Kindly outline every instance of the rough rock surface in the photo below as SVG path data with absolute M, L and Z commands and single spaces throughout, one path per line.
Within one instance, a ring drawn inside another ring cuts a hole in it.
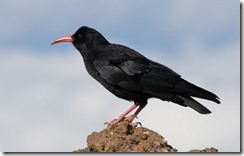
M 177 152 L 177 150 L 167 143 L 167 142 L 162 136 L 155 132 L 146 128 L 142 127 L 134 127 L 129 124 L 128 121 L 123 121 L 118 124 L 111 127 L 109 127 L 105 129 L 100 132 L 94 132 L 87 137 L 87 145 L 88 147 L 82 149 L 78 149 L 72 152 Z M 194 149 L 189 152 L 217 152 L 218 150 L 214 148 L 207 148 L 203 150 L 198 150 Z

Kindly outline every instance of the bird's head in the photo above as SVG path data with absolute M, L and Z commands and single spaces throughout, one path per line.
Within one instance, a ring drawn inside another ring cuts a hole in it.
M 83 26 L 80 28 L 72 35 L 65 36 L 58 39 L 52 42 L 51 45 L 62 42 L 72 42 L 75 47 L 82 53 L 83 53 L 88 50 L 93 48 L 96 45 L 105 45 L 110 43 L 99 33 L 99 32 L 94 29 L 90 28 L 86 26 Z

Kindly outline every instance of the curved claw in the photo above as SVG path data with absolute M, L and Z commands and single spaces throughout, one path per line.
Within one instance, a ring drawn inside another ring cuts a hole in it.
M 135 128 L 139 125 L 142 127 L 142 126 L 141 122 L 137 122 L 133 123 L 130 123 L 131 126 Z

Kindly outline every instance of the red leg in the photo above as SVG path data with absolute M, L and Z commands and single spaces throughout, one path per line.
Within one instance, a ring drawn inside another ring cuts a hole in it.
M 133 121 L 145 106 L 140 106 L 139 107 L 134 114 L 128 117 L 125 116 L 127 115 L 131 112 L 136 108 L 139 106 L 137 105 L 135 104 L 132 106 L 125 112 L 116 119 L 110 122 L 106 122 L 105 124 L 107 124 L 109 126 L 115 125 L 122 121 L 123 120 L 128 120 L 131 124 Z M 136 125 L 138 124 L 137 122 Z M 133 123 L 132 125 L 134 125 Z
M 139 107 L 135 104 L 133 105 L 126 111 L 116 119 L 110 122 L 106 122 L 105 124 L 107 124 L 109 126 L 115 125 L 116 124 L 123 120 L 125 117 L 127 115 L 136 108 Z

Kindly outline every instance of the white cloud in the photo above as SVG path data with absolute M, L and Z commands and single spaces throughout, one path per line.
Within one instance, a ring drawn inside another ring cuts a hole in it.
M 238 18 L 239 13 L 234 11 L 235 10 L 239 7 L 239 3 L 229 3 L 232 2 L 228 0 L 218 1 L 220 0 L 205 1 L 183 0 L 181 1 L 177 1 L 177 3 L 176 4 L 171 6 L 172 8 L 170 12 L 170 16 L 171 20 L 169 21 L 171 34 L 172 33 L 178 33 L 182 34 L 186 33 L 183 31 L 187 31 L 190 34 L 195 36 L 200 34 L 202 35 L 197 37 L 213 34 L 211 33 L 222 32 L 232 25 L 227 24 L 234 21 L 232 20 L 239 20 L 239 16 Z M 174 29 L 171 28 L 173 27 Z

